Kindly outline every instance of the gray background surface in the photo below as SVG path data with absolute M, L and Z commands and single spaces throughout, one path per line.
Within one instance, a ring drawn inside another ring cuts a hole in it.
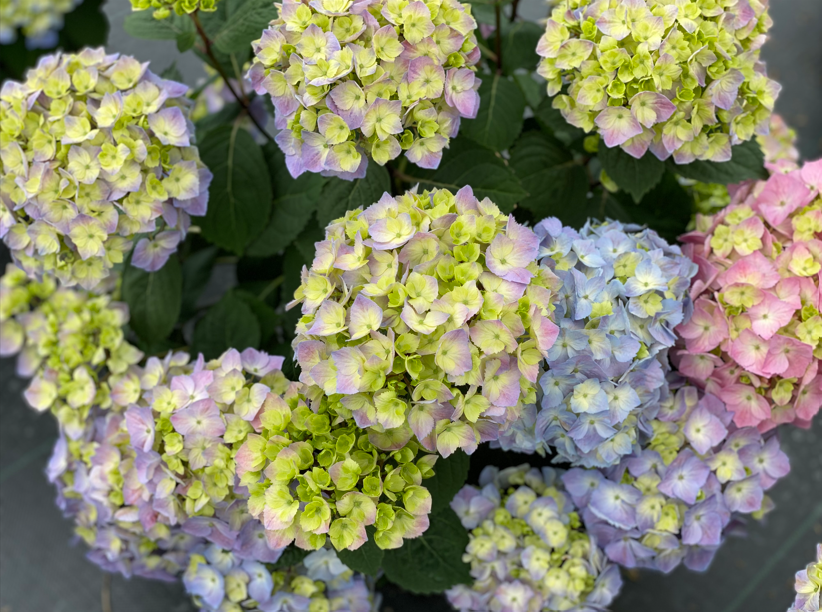
M 762 523 L 751 521 L 746 538 L 730 537 L 707 572 L 699 575 L 681 568 L 669 576 L 647 572 L 626 572 L 623 593 L 613 607 L 613 612 L 784 612 L 791 601 L 793 574 L 812 559 L 815 543 L 822 540 L 822 419 L 818 419 L 811 432 L 788 428 L 782 432 L 783 445 L 791 460 L 793 473 L 771 491 L 777 507 Z M 83 545 L 72 543 L 72 527 L 53 504 L 54 492 L 42 474 L 57 433 L 52 417 L 29 410 L 20 396 L 26 383 L 15 377 L 13 360 L 0 360 L 0 612 L 105 612 L 102 603 L 103 574 L 85 559 Z M 822 156 L 822 0 L 772 0 L 771 13 L 775 22 L 771 39 L 763 51 L 771 75 L 784 85 L 777 107 L 788 123 L 801 132 L 799 145 L 805 159 Z M 129 0 L 110 0 L 106 8 L 111 22 L 109 49 L 136 55 L 142 60 L 150 60 L 158 73 L 174 61 L 190 85 L 203 74 L 197 58 L 190 54 L 180 57 L 173 42 L 134 40 L 122 32 L 122 19 L 130 12 Z M 190 612 L 192 608 L 179 585 L 113 576 L 110 587 L 113 612 Z M 450 609 L 441 599 L 411 597 L 386 587 L 384 612 L 436 612 Z M 534 20 L 547 16 L 545 6 L 535 0 L 522 0 L 521 15 Z M 1 252 L 0 261 L 4 266 L 7 253 Z

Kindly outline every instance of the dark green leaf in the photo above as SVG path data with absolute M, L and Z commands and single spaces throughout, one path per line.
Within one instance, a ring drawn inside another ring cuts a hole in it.
M 434 467 L 435 475 L 431 478 L 423 481 L 423 485 L 432 494 L 432 513 L 436 513 L 448 507 L 456 494 L 463 486 L 467 478 L 469 467 L 469 457 L 462 450 L 458 450 L 447 458 L 438 458 Z
M 706 183 L 730 184 L 752 179 L 768 179 L 768 173 L 764 165 L 764 154 L 754 139 L 736 146 L 732 147 L 732 159 L 726 162 L 695 161 L 689 164 L 677 165 L 669 158 L 668 165 L 670 170 L 684 177 Z
M 178 257 L 175 253 L 162 268 L 155 272 L 148 272 L 132 266 L 129 258 L 123 272 L 122 290 L 123 298 L 129 307 L 131 328 L 147 343 L 155 343 L 167 337 L 173 329 L 178 319 L 181 310 L 182 274 Z
M 308 172 L 301 175 L 295 180 L 291 177 L 286 168 L 283 154 L 275 143 L 268 143 L 263 149 L 273 183 L 274 200 L 271 220 L 267 228 L 248 248 L 248 255 L 255 257 L 266 257 L 283 251 L 304 229 L 317 208 L 326 179 L 319 174 Z
M 581 129 L 570 124 L 566 121 L 559 110 L 552 108 L 553 98 L 546 97 L 535 111 L 535 117 L 543 129 L 567 145 L 569 145 L 585 136 L 585 132 Z
M 230 102 L 224 106 L 217 112 L 206 115 L 195 123 L 196 130 L 198 141 L 203 141 L 209 132 L 232 123 L 236 117 L 240 114 L 242 107 L 236 102 Z
M 235 289 L 234 294 L 251 308 L 259 324 L 260 328 L 261 344 L 263 344 L 272 337 L 275 332 L 279 318 L 275 310 L 261 300 L 255 295 L 247 291 Z
M 65 50 L 78 50 L 84 47 L 104 45 L 108 39 L 109 27 L 108 19 L 102 9 L 103 0 L 86 0 L 65 16 L 63 29 L 60 35 L 59 47 Z
M 502 28 L 502 46 L 503 70 L 505 74 L 511 75 L 515 70 L 523 68 L 531 72 L 536 69 L 540 59 L 536 52 L 537 45 L 545 30 L 533 21 L 519 21 L 511 23 L 505 19 Z
M 628 214 L 633 222 L 646 225 L 656 231 L 673 244 L 679 236 L 684 233 L 691 218 L 692 199 L 672 173 L 666 172 L 659 184 L 648 193 L 639 204 L 633 204 L 629 198 L 616 196 L 621 203 L 623 208 Z
M 183 53 L 187 51 L 192 48 L 197 40 L 197 36 L 196 32 L 186 32 L 177 36 L 176 41 L 177 48 L 179 52 Z
M 536 110 L 540 105 L 547 94 L 545 86 L 543 82 L 539 82 L 533 78 L 532 73 L 518 73 L 513 76 L 514 80 L 520 88 L 524 96 L 529 107 Z
M 190 254 L 184 261 L 182 265 L 182 303 L 181 314 L 183 319 L 187 319 L 194 313 L 197 301 L 205 288 L 211 276 L 213 265 L 218 252 L 217 247 L 209 247 Z
M 291 544 L 283 551 L 279 559 L 271 567 L 272 570 L 286 570 L 295 566 L 302 562 L 308 555 L 311 551 L 304 550 L 297 547 L 293 544 Z
M 476 142 L 494 151 L 502 151 L 509 148 L 516 139 L 522 129 L 524 119 L 525 99 L 519 87 L 510 79 L 495 73 L 493 76 L 484 76 L 479 91 L 481 101 L 479 110 L 475 119 L 462 121 L 461 132 Z
M 377 546 L 374 541 L 374 536 L 375 530 L 373 526 L 369 526 L 365 528 L 368 536 L 367 541 L 359 548 L 353 551 L 345 549 L 337 552 L 337 556 L 346 566 L 355 571 L 372 576 L 376 576 L 381 567 L 384 556 L 384 551 Z
M 437 170 L 408 169 L 408 179 L 413 183 L 419 182 L 424 189 L 444 188 L 456 193 L 460 188 L 469 185 L 473 188 L 475 196 L 481 199 L 487 197 L 500 207 L 503 212 L 510 212 L 516 203 L 528 195 L 512 170 L 502 159 L 489 150 L 478 147 L 469 140 L 457 138 L 451 141 L 450 148 L 445 151 L 442 162 Z
M 170 17 L 160 20 L 154 19 L 152 9 L 132 13 L 127 16 L 123 25 L 125 32 L 135 38 L 147 40 L 174 40 L 182 35 L 195 32 L 195 28 L 191 19 L 186 16 L 179 16 L 173 13 Z
M 417 538 L 406 540 L 400 548 L 385 551 L 383 566 L 386 576 L 390 581 L 413 593 L 422 594 L 439 593 L 457 584 L 468 584 L 472 582 L 469 565 L 461 560 L 469 540 L 468 534 L 457 516 L 451 508 L 446 508 L 440 512 L 430 515 L 430 525 L 427 531 Z
M 192 345 L 192 350 L 195 354 L 200 352 L 208 359 L 214 359 L 231 347 L 241 351 L 248 347 L 259 348 L 261 335 L 260 325 L 250 306 L 232 292 L 227 292 L 217 304 L 210 308 L 203 318 L 196 324 Z
M 250 46 L 252 41 L 260 38 L 261 34 L 266 28 L 271 20 L 276 19 L 278 15 L 277 9 L 270 0 L 246 0 L 231 16 L 225 26 L 214 36 L 214 43 L 217 48 L 225 53 L 239 52 Z
M 208 133 L 200 145 L 200 157 L 214 175 L 209 191 L 209 205 L 207 215 L 199 220 L 203 236 L 211 242 L 237 254 L 242 254 L 247 245 L 263 231 L 269 219 L 272 201 L 272 191 L 268 170 L 261 149 L 248 132 L 235 125 L 218 128 Z
M 511 151 L 510 165 L 519 178 L 523 187 L 530 195 L 520 202 L 520 206 L 532 211 L 536 219 L 554 215 L 565 223 L 578 228 L 584 223 L 587 213 L 589 182 L 585 168 L 575 161 L 570 151 L 557 139 L 538 131 L 531 131 L 523 134 Z
M 385 192 L 390 192 L 390 177 L 386 168 L 377 164 L 372 161 L 368 166 L 365 178 L 348 181 L 337 178 L 330 178 L 323 189 L 321 198 L 318 203 L 317 216 L 321 226 L 325 226 L 333 220 L 343 216 L 346 211 L 353 210 L 359 207 L 365 208 L 378 201 Z
M 660 180 L 665 171 L 665 164 L 649 152 L 639 159 L 634 158 L 619 147 L 608 148 L 600 141 L 598 157 L 605 172 L 623 190 L 629 193 L 633 198 L 635 202 L 639 202 Z
M 165 79 L 181 82 L 183 81 L 183 77 L 181 73 L 176 64 L 176 61 L 173 61 L 169 66 L 160 73 L 160 76 Z

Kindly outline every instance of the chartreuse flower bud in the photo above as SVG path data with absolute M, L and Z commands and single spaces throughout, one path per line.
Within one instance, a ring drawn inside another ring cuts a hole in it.
M 247 75 L 258 95 L 270 94 L 277 122 L 285 126 L 276 139 L 287 159 L 289 171 L 295 176 L 305 172 L 321 172 L 349 179 L 364 177 L 369 157 L 382 166 L 404 152 L 407 159 L 424 168 L 437 168 L 450 139 L 458 134 L 460 118 L 475 118 L 479 105 L 478 89 L 481 81 L 474 75 L 480 54 L 475 34 L 477 24 L 468 5 L 455 0 L 439 0 L 435 3 L 378 0 L 364 9 L 349 0 L 318 0 L 312 3 L 289 0 L 278 6 L 278 16 L 253 44 L 255 59 Z
M 538 73 L 548 80 L 548 95 L 555 98 L 553 104 L 570 124 L 600 136 L 604 147 L 620 147 L 638 159 L 649 150 L 662 161 L 672 155 L 677 164 L 686 164 L 696 160 L 729 161 L 732 146 L 751 139 L 756 134 L 767 134 L 769 121 L 780 86 L 768 78 L 759 59 L 759 50 L 771 23 L 766 3 L 719 8 L 716 2 L 641 0 L 630 3 L 593 0 L 574 0 L 573 7 L 563 2 L 554 7 L 538 46 Z
M 469 532 L 469 542 L 463 560 L 471 564 L 471 574 L 476 580 L 472 586 L 459 585 L 445 591 L 450 603 L 462 612 L 503 609 L 556 611 L 608 606 L 622 586 L 617 566 L 609 564 L 602 551 L 589 537 L 581 525 L 573 503 L 552 469 L 546 468 L 541 471 L 524 466 L 501 470 L 490 466 L 485 468 L 480 478 L 481 490 L 472 486 L 465 486 L 450 504 Z
M 188 15 L 197 11 L 208 12 L 216 11 L 218 0 L 131 0 L 132 11 L 139 11 L 153 9 L 153 15 L 155 19 L 161 20 L 170 17 L 173 11 L 176 15 Z
M 6 81 L 0 94 L 0 233 L 18 265 L 31 276 L 55 275 L 64 286 L 80 285 L 88 290 L 98 285 L 115 265 L 123 262 L 136 235 L 146 235 L 137 242 L 131 262 L 136 266 L 154 272 L 166 262 L 186 233 L 192 215 L 205 215 L 211 174 L 200 161 L 188 118 L 190 102 L 185 96 L 187 86 L 160 78 L 132 57 L 106 54 L 103 48 L 43 57 L 22 83 Z M 39 96 L 39 104 L 29 104 L 32 95 Z
M 18 32 L 25 37 L 27 49 L 45 49 L 55 47 L 58 42 L 58 32 L 62 29 L 65 15 L 74 9 L 82 0 L 50 0 L 46 2 L 39 2 L 35 0 L 11 0 L 0 4 L 0 43 L 6 45 L 14 42 L 17 38 Z
M 822 268 L 822 257 L 818 245 L 822 232 L 822 161 L 810 162 L 797 169 L 789 158 L 770 164 L 773 173 L 767 181 L 750 182 L 734 193 L 731 204 L 712 217 L 697 216 L 697 231 L 687 235 L 687 254 L 700 264 L 700 272 L 690 292 L 695 300 L 693 317 L 676 330 L 684 340 L 684 351 L 677 353 L 675 363 L 682 375 L 724 400 L 739 427 L 755 426 L 764 432 L 786 422 L 806 426 L 822 407 L 822 375 L 818 375 L 819 359 L 822 355 L 822 319 L 819 315 L 819 273 Z
M 413 435 L 424 450 L 447 456 L 460 447 L 470 454 L 482 440 L 494 439 L 520 417 L 524 404 L 535 399 L 540 359 L 546 356 L 559 330 L 553 322 L 553 292 L 561 283 L 552 270 L 536 266 L 540 239 L 530 230 L 504 214 L 489 200 L 478 201 L 468 186 L 455 194 L 445 190 L 405 194 L 394 199 L 387 194 L 368 209 L 351 211 L 326 227 L 326 239 L 316 244 L 316 257 L 291 305 L 301 303 L 303 316 L 298 324 L 294 346 L 307 399 L 317 402 L 325 395 L 336 414 L 345 416 L 367 431 L 370 443 L 381 451 L 398 451 L 397 462 L 405 464 L 414 459 L 401 448 Z M 386 494 L 399 494 L 413 471 L 398 473 L 386 469 L 380 482 Z M 367 487 L 376 491 L 379 483 L 369 479 Z M 420 477 L 427 476 L 427 467 L 419 467 Z

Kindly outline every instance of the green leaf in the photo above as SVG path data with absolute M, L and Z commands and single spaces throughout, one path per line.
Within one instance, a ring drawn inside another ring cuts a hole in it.
M 369 526 L 365 528 L 368 536 L 367 541 L 357 550 L 350 550 L 344 549 L 337 552 L 338 558 L 349 568 L 357 572 L 372 576 L 376 576 L 381 568 L 382 563 L 384 556 L 384 551 L 377 546 L 374 541 L 375 527 Z
M 276 19 L 278 15 L 277 9 L 270 0 L 246 0 L 230 17 L 225 25 L 216 35 L 213 40 L 214 44 L 221 52 L 228 53 L 239 52 L 250 46 L 251 42 L 260 38 L 261 34 L 266 28 L 271 20 Z
M 123 271 L 122 290 L 123 299 L 129 306 L 131 328 L 148 344 L 153 344 L 169 336 L 177 321 L 181 310 L 182 274 L 178 257 L 175 253 L 162 268 L 155 272 L 148 272 L 132 266 L 130 257 Z
M 105 45 L 109 34 L 109 22 L 102 8 L 103 0 L 86 0 L 65 16 L 63 29 L 60 33 L 60 39 L 58 46 L 67 51 L 78 50 L 85 47 Z
M 462 121 L 462 133 L 476 142 L 494 151 L 503 151 L 511 146 L 521 131 L 524 121 L 525 99 L 519 87 L 510 79 L 495 73 L 493 76 L 484 76 L 479 92 L 481 103 L 476 119 Z
M 445 508 L 441 512 L 430 515 L 430 526 L 421 536 L 405 541 L 400 548 L 385 551 L 383 562 L 383 569 L 388 580 L 413 593 L 422 594 L 439 593 L 457 584 L 471 584 L 470 566 L 461 560 L 469 541 L 468 534 L 457 516 L 451 508 Z
M 165 69 L 159 74 L 163 79 L 174 80 L 172 81 L 182 82 L 183 78 L 182 74 L 176 64 L 176 59 Z
M 239 115 L 243 108 L 236 102 L 229 102 L 217 112 L 205 115 L 195 123 L 196 132 L 198 141 L 203 141 L 210 132 L 224 126 L 232 123 Z
M 532 109 L 538 109 L 547 94 L 544 82 L 539 82 L 535 80 L 532 73 L 520 73 L 513 74 L 514 80 L 520 88 L 528 106 Z
M 585 131 L 566 122 L 560 111 L 552 107 L 553 98 L 545 97 L 534 113 L 534 114 L 541 128 L 555 137 L 566 145 L 569 145 L 585 136 Z
M 531 131 L 523 134 L 511 151 L 510 165 L 519 178 L 523 187 L 530 195 L 520 201 L 520 206 L 533 212 L 536 219 L 554 215 L 565 223 L 575 227 L 581 227 L 587 216 L 589 181 L 585 168 L 574 160 L 572 153 L 557 139 L 538 131 Z
M 736 183 L 747 180 L 766 180 L 769 175 L 764 165 L 764 154 L 754 139 L 732 147 L 732 159 L 726 162 L 695 161 L 689 164 L 678 165 L 674 163 L 672 159 L 668 159 L 669 170 L 686 178 L 706 183 L 727 184 Z
M 386 168 L 372 161 L 368 164 L 366 177 L 352 181 L 347 181 L 337 178 L 332 178 L 328 180 L 323 189 L 321 198 L 318 204 L 317 215 L 320 225 L 324 227 L 330 222 L 344 215 L 346 211 L 353 210 L 359 207 L 365 208 L 378 201 L 385 192 L 390 192 L 390 177 Z
M 278 561 L 271 565 L 271 570 L 286 570 L 295 566 L 302 562 L 311 552 L 297 547 L 293 544 L 292 544 L 287 547 L 283 551 Z
M 671 243 L 675 243 L 678 237 L 684 233 L 691 218 L 692 199 L 678 181 L 673 173 L 666 172 L 659 183 L 636 205 L 623 194 L 616 194 L 616 198 L 621 202 L 622 207 L 628 214 L 632 222 L 646 225 L 657 232 Z
M 279 318 L 275 310 L 252 293 L 239 289 L 235 289 L 233 293 L 250 307 L 260 326 L 260 341 L 262 345 L 275 334 Z
M 196 324 L 192 344 L 192 353 L 201 352 L 208 359 L 214 359 L 231 347 L 241 351 L 248 347 L 258 348 L 261 340 L 261 332 L 260 325 L 250 306 L 232 292 L 227 292 L 216 305 L 212 306 L 201 320 Z
M 512 75 L 516 69 L 525 69 L 530 72 L 535 71 L 540 59 L 536 52 L 537 45 L 544 32 L 544 28 L 531 21 L 519 21 L 512 23 L 505 19 L 502 26 L 502 37 L 501 41 L 503 64 L 503 72 L 508 75 Z
M 422 484 L 432 494 L 432 513 L 436 513 L 448 507 L 453 498 L 462 487 L 467 479 L 470 461 L 468 456 L 462 450 L 458 450 L 447 458 L 438 458 L 434 466 L 435 475 L 431 478 L 424 480 Z
M 218 252 L 218 248 L 213 246 L 192 253 L 186 257 L 182 265 L 182 297 L 181 318 L 185 320 L 194 314 L 197 302 L 210 279 L 214 262 Z
M 125 19 L 123 26 L 126 33 L 135 38 L 147 40 L 176 40 L 179 36 L 190 33 L 195 33 L 195 27 L 191 19 L 186 16 L 179 16 L 173 13 L 170 17 L 160 20 L 154 19 L 152 10 L 145 10 L 129 14 Z
M 603 168 L 609 177 L 622 189 L 630 194 L 635 202 L 639 202 L 661 179 L 665 171 L 665 164 L 649 152 L 639 159 L 634 158 L 619 147 L 607 148 L 604 143 L 600 142 L 598 156 Z
M 290 175 L 285 165 L 284 156 L 276 144 L 268 143 L 263 149 L 273 183 L 274 199 L 271 221 L 261 235 L 248 247 L 247 255 L 254 257 L 266 257 L 283 251 L 304 229 L 317 208 L 326 179 L 319 174 L 307 172 L 294 179 Z
M 176 39 L 176 45 L 179 52 L 183 53 L 187 51 L 192 48 L 197 40 L 197 36 L 196 32 L 186 32 L 179 35 Z
M 265 228 L 269 218 L 272 202 L 272 189 L 267 166 L 260 148 L 249 133 L 235 124 L 222 127 L 208 133 L 200 145 L 200 157 L 214 175 L 209 191 L 209 206 L 206 216 L 199 220 L 203 235 L 210 242 L 239 255 Z
M 467 185 L 471 185 L 475 196 L 481 199 L 487 197 L 500 207 L 503 212 L 510 212 L 516 203 L 528 196 L 516 175 L 503 159 L 492 152 L 477 146 L 469 140 L 457 138 L 451 141 L 450 148 L 445 151 L 441 164 L 437 170 L 426 170 L 409 167 L 407 179 L 413 183 L 419 182 L 424 189 L 443 188 L 455 192 Z

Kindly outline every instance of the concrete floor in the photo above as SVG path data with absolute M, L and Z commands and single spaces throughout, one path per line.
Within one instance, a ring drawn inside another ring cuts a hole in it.
M 43 473 L 56 432 L 50 416 L 36 414 L 25 406 L 21 394 L 26 384 L 13 376 L 13 361 L 0 360 L 0 612 L 101 612 L 102 573 L 84 559 L 83 545 L 72 545 L 71 523 L 63 519 L 53 503 L 54 493 Z M 784 430 L 782 442 L 791 459 L 794 473 L 772 491 L 777 507 L 764 523 L 751 522 L 747 538 L 730 538 L 707 573 L 697 574 L 681 569 L 668 576 L 645 572 L 628 573 L 622 595 L 613 606 L 613 612 L 783 612 L 790 603 L 793 573 L 812 559 L 815 542 L 822 541 L 822 420 L 818 419 L 812 431 Z M 777 106 L 789 124 L 801 131 L 800 148 L 806 160 L 822 156 L 822 0 L 774 0 L 771 10 L 775 23 L 770 41 L 764 50 L 771 75 L 785 86 Z M 113 612 L 188 612 L 192 610 L 180 586 L 135 579 L 128 581 L 115 576 L 110 585 Z M 124 34 L 120 23 L 130 9 L 129 0 L 110 0 L 106 9 L 112 22 L 109 49 L 138 55 L 142 60 L 152 60 L 158 72 L 179 57 L 173 42 L 133 40 Z M 386 587 L 383 612 L 444 612 L 449 609 L 441 598 L 414 598 Z M 190 84 L 203 74 L 197 60 L 189 54 L 177 60 L 177 66 Z M 545 6 L 536 0 L 522 0 L 522 14 L 531 20 L 546 16 Z

